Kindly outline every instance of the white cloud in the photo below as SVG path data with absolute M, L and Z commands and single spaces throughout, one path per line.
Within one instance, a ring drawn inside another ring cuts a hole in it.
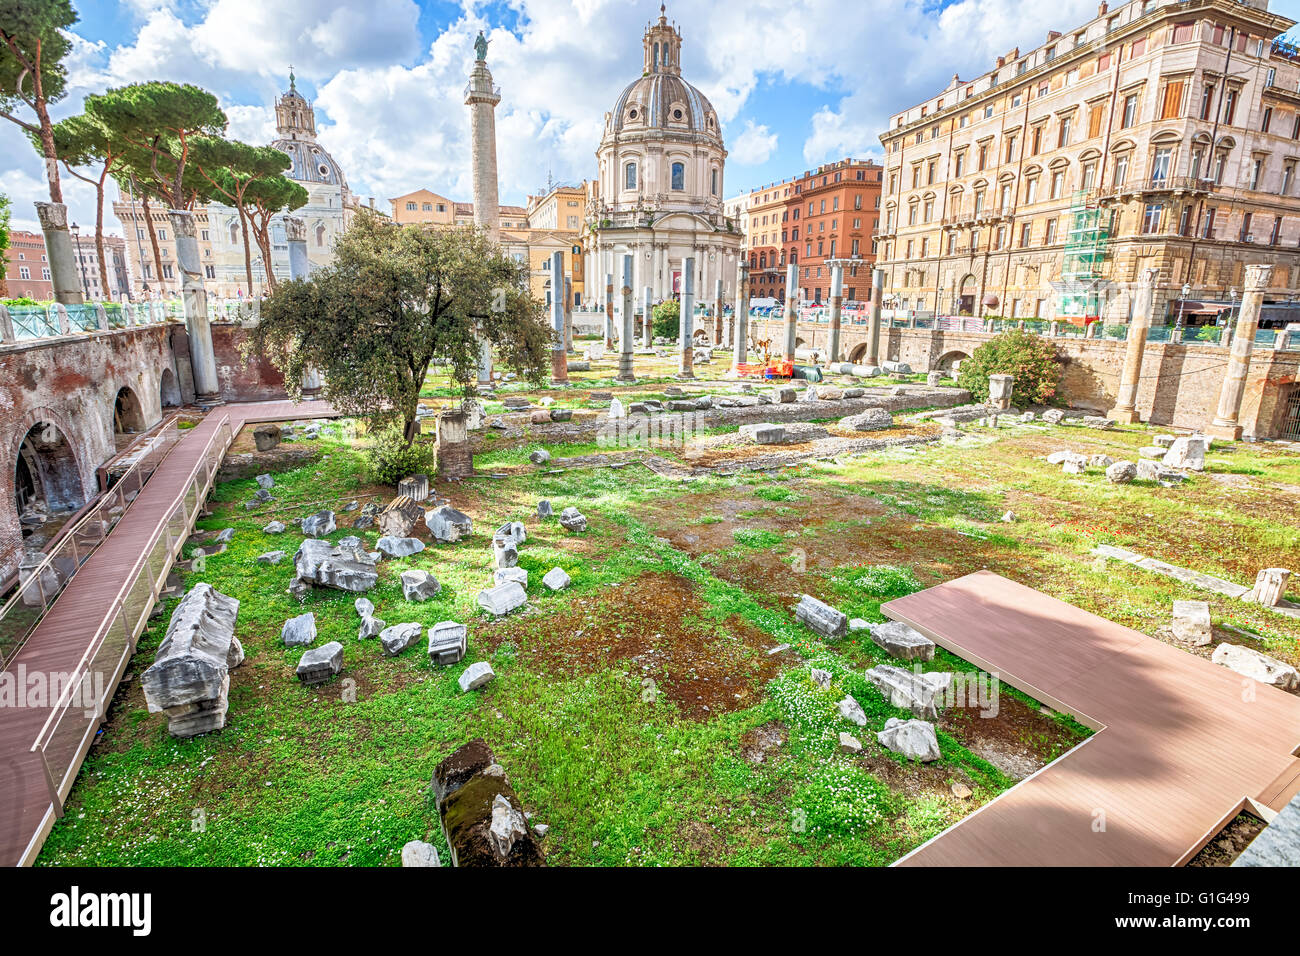
M 730 140 L 729 159 L 734 162 L 746 165 L 758 165 L 766 162 L 777 148 L 778 134 L 770 131 L 768 126 L 755 124 L 753 120 L 746 120 L 742 132 Z

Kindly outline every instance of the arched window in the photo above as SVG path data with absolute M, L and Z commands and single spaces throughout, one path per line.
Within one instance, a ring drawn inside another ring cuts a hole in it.
M 685 175 L 685 171 L 684 164 L 680 162 L 674 162 L 671 167 L 671 189 L 680 191 L 685 189 L 684 181 Z
M 625 189 L 635 189 L 637 186 L 637 164 L 634 162 L 628 162 L 625 166 Z
M 326 232 L 326 227 L 322 224 L 318 224 L 315 231 L 316 244 L 319 248 L 323 248 L 325 244 Z
M 238 224 L 232 222 L 229 227 L 230 243 L 236 247 L 239 243 L 239 231 Z
M 657 71 L 659 66 L 659 44 L 655 43 L 653 47 L 653 69 Z
M 716 167 L 711 170 L 711 194 L 715 196 L 718 194 L 718 170 Z

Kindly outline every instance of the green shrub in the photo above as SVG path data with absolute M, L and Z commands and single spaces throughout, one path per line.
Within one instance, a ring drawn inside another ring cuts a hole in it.
M 1056 400 L 1061 368 L 1055 348 L 1049 339 L 1014 328 L 1004 332 L 975 349 L 972 357 L 961 363 L 958 385 L 969 390 L 976 401 L 987 402 L 989 395 L 988 377 L 993 374 L 1011 374 L 1014 378 L 1012 404 L 1021 407 L 1034 404 L 1049 404 Z
M 434 447 L 430 444 L 417 441 L 408 447 L 402 437 L 401 430 L 395 426 L 380 431 L 367 451 L 367 463 L 371 478 L 378 483 L 395 486 L 399 481 L 413 474 L 430 471 L 434 462 Z
M 678 301 L 670 299 L 653 307 L 653 320 L 652 329 L 654 337 L 671 338 L 678 338 L 680 327 L 680 307 Z

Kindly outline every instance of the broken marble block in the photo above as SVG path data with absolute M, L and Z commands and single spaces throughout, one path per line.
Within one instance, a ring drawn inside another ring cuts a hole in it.
M 229 671 L 242 660 L 242 649 L 233 635 L 240 602 L 211 588 L 209 584 L 200 582 L 187 592 L 173 611 L 167 631 L 156 653 L 154 663 L 141 675 L 141 684 L 149 713 L 167 713 L 170 733 L 177 737 L 190 737 L 224 727 L 228 705 Z
M 373 602 L 366 598 L 357 598 L 354 602 L 354 608 L 360 617 L 364 618 L 373 615 L 374 611 L 374 606 Z
M 358 639 L 363 640 L 379 636 L 385 630 L 387 626 L 385 621 L 369 614 L 363 617 L 358 632 Z
M 1211 660 L 1236 672 L 1259 682 L 1272 685 L 1286 691 L 1294 692 L 1300 689 L 1300 673 L 1292 666 L 1247 647 L 1222 643 L 1213 652 Z
M 843 637 L 847 631 L 848 620 L 845 614 L 806 593 L 801 598 L 795 610 L 796 618 L 810 628 L 825 637 L 835 639 Z
M 1129 483 L 1137 477 L 1138 468 L 1134 462 L 1126 460 L 1118 460 L 1106 467 L 1106 479 L 1113 483 Z
M 279 564 L 286 556 L 286 552 L 282 550 L 267 552 L 260 555 L 256 558 L 256 562 L 260 564 L 275 565 Z
M 558 591 L 568 586 L 571 580 L 570 576 L 560 567 L 554 567 L 543 576 L 542 582 L 550 591 Z
M 418 621 L 393 625 L 383 629 L 378 636 L 385 656 L 395 656 L 418 642 L 423 633 L 423 627 Z
M 1284 568 L 1268 568 L 1258 571 L 1252 591 L 1247 595 L 1247 599 L 1268 607 L 1276 607 L 1281 603 L 1286 592 L 1288 580 L 1291 572 Z
M 397 495 L 406 496 L 417 502 L 428 500 L 430 493 L 430 481 L 427 474 L 415 474 L 399 481 L 397 487 Z
M 335 640 L 319 647 L 307 649 L 300 659 L 296 669 L 296 674 L 301 682 L 308 685 L 322 684 L 341 672 L 343 660 L 343 645 Z
M 390 558 L 397 558 L 408 557 L 424 550 L 425 546 L 423 542 L 413 537 L 396 537 L 387 535 L 379 538 L 375 547 L 386 556 Z
M 288 619 L 282 627 L 281 638 L 283 643 L 287 646 L 303 646 L 312 644 L 318 636 L 313 612 L 307 612 L 301 615 Z
M 549 500 L 543 499 L 538 502 L 537 507 L 537 515 L 539 520 L 546 520 L 554 516 L 551 504 Z
M 521 522 L 515 521 L 507 522 L 497 529 L 493 538 L 502 538 L 512 541 L 516 547 L 525 543 L 527 536 L 525 527 Z
M 867 726 L 867 716 L 858 701 L 851 696 L 847 696 L 837 703 L 837 711 L 839 716 L 860 726 Z
M 327 510 L 322 510 L 303 519 L 301 523 L 301 531 L 307 538 L 318 538 L 331 533 L 336 530 L 335 515 L 333 511 Z
M 785 437 L 785 430 L 782 425 L 774 423 L 753 423 L 740 426 L 738 433 L 740 439 L 762 445 L 776 445 L 784 443 Z
M 431 788 L 450 851 L 452 865 L 460 867 L 513 867 L 546 865 L 533 830 L 521 829 L 528 819 L 506 773 L 482 738 L 469 742 L 455 751 L 435 768 L 431 782 Z
M 408 495 L 400 495 L 395 498 L 378 514 L 376 522 L 381 534 L 395 538 L 408 538 L 425 513 L 418 500 Z
M 894 752 L 899 753 L 910 759 L 928 762 L 940 759 L 941 754 L 934 726 L 926 721 L 917 719 L 904 720 L 894 717 L 887 720 L 883 731 L 877 734 L 877 742 Z
M 898 621 L 888 621 L 882 624 L 872 625 L 870 629 L 873 642 L 896 658 L 907 660 L 932 661 L 936 650 L 934 642 L 906 624 Z
M 516 582 L 508 582 L 479 592 L 477 599 L 478 606 L 486 610 L 495 616 L 503 616 L 527 603 L 526 593 L 521 585 Z
M 838 736 L 840 752 L 848 754 L 860 753 L 862 749 L 862 745 L 860 740 L 847 732 L 840 732 Z
M 1209 443 L 1209 439 L 1201 436 L 1184 436 L 1175 439 L 1163 456 L 1162 463 L 1167 467 L 1197 471 L 1203 471 L 1205 466 L 1205 456 Z
M 282 533 L 286 530 L 286 526 L 281 521 L 271 521 L 262 529 L 264 533 L 271 534 L 277 534 Z
M 464 671 L 458 680 L 458 685 L 462 693 L 477 689 L 485 685 L 494 679 L 495 675 L 489 663 L 485 661 L 480 661 L 472 664 Z
M 425 521 L 427 527 L 437 541 L 452 543 L 458 541 L 463 537 L 472 533 L 472 520 L 466 515 L 448 505 L 443 505 L 426 512 Z
M 1065 413 L 1060 409 L 1049 409 L 1044 411 L 1041 417 L 1044 422 L 1055 425 L 1059 424 L 1065 419 Z
M 528 581 L 528 573 L 526 569 L 517 566 L 509 568 L 498 568 L 493 571 L 493 582 L 494 586 L 500 585 L 511 582 L 515 582 L 526 589 Z
M 423 602 L 436 595 L 440 592 L 441 586 L 437 579 L 429 572 L 424 570 L 413 569 L 404 571 L 400 575 L 404 598 L 408 601 Z
M 1208 645 L 1212 640 L 1211 616 L 1208 602 L 1193 600 L 1175 600 L 1173 603 L 1172 628 L 1174 636 L 1178 639 L 1196 646 Z
M 839 423 L 840 427 L 856 431 L 869 431 L 887 429 L 893 427 L 893 415 L 885 408 L 871 408 L 859 413 L 842 418 Z
M 447 665 L 457 663 L 464 657 L 467 645 L 467 626 L 454 621 L 442 621 L 428 628 L 428 653 L 431 663 L 438 665 Z
M 877 665 L 866 672 L 865 676 L 893 706 L 909 710 L 917 717 L 932 720 L 937 719 L 939 702 L 952 684 L 953 674 L 943 672 L 917 673 L 891 665 Z
M 540 466 L 549 463 L 551 459 L 550 453 L 544 449 L 536 449 L 529 454 L 528 459 L 530 463 Z M 551 419 L 551 412 L 542 412 L 543 417 L 542 421 L 549 422 Z
M 378 580 L 378 572 L 373 559 L 362 549 L 336 547 L 328 541 L 316 539 L 306 539 L 301 544 L 294 558 L 297 579 L 310 584 L 355 592 L 362 592 L 373 588 Z
M 256 475 L 255 480 L 260 490 L 264 491 L 268 491 L 275 486 L 274 478 L 268 473 Z
M 574 532 L 585 532 L 587 529 L 587 518 L 575 507 L 571 506 L 563 509 L 559 517 L 560 524 L 567 530 Z
M 402 867 L 440 867 L 441 863 L 435 846 L 426 842 L 415 840 L 411 840 L 402 847 L 400 858 Z
M 494 536 L 492 544 L 494 567 L 498 569 L 515 567 L 518 562 L 518 550 L 512 537 Z

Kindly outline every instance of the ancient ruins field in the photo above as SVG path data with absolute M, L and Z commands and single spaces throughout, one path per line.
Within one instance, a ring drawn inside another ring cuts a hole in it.
M 682 446 L 612 447 L 581 425 L 608 412 L 607 391 L 624 404 L 685 394 L 738 395 L 719 362 L 699 368 L 699 382 L 677 383 L 668 362 L 638 358 L 638 385 L 616 385 L 608 359 L 562 390 L 501 383 L 474 438 L 476 478 L 436 484 L 434 493 L 473 519 L 473 533 L 454 543 L 434 542 L 421 521 L 422 552 L 379 561 L 379 583 L 365 595 L 388 624 L 453 620 L 468 624 L 468 651 L 460 664 L 431 666 L 422 642 L 391 658 L 359 633 L 353 593 L 312 587 L 301 604 L 287 591 L 301 534 L 291 521 L 328 508 L 338 519 L 329 541 L 356 534 L 372 550 L 380 532 L 350 527 L 368 503 L 386 504 L 394 490 L 367 482 L 360 452 L 368 437 L 350 422 L 325 422 L 314 439 L 302 428 L 272 452 L 255 452 L 249 428 L 238 440 L 187 555 L 202 547 L 207 556 L 178 570 L 175 592 L 149 630 L 39 862 L 48 865 L 394 865 L 408 840 L 426 840 L 448 851 L 428 789 L 433 767 L 464 742 L 480 736 L 491 746 L 533 822 L 548 827 L 540 842 L 548 863 L 561 865 L 752 864 L 889 864 L 1082 741 L 1089 730 L 1004 685 L 992 717 L 973 704 L 944 708 L 936 723 L 941 759 L 911 762 L 875 742 L 887 718 L 904 717 L 862 675 L 890 658 L 862 629 L 828 642 L 796 620 L 792 609 L 806 593 L 866 622 L 882 622 L 881 602 L 984 568 L 1205 657 L 1223 640 L 1297 664 L 1300 620 L 1093 553 L 1100 544 L 1115 546 L 1248 586 L 1260 568 L 1300 566 L 1300 457 L 1283 444 L 1214 444 L 1202 471 L 1167 486 L 1151 479 L 1112 484 L 1098 465 L 1071 475 L 1045 459 L 1057 450 L 1136 461 L 1158 432 L 1140 425 L 1098 428 L 1003 417 L 996 429 L 973 421 L 949 428 L 922 413 L 938 403 L 921 376 L 833 382 L 887 396 L 898 385 L 917 389 L 886 430 L 846 433 L 830 401 L 820 439 L 775 447 L 743 443 L 737 425 L 709 424 Z M 225 729 L 183 741 L 169 736 L 165 716 L 148 712 L 140 685 L 180 594 L 200 581 L 240 600 L 237 630 L 247 660 L 232 672 Z M 527 606 L 497 620 L 477 608 L 476 594 L 493 583 L 492 531 L 511 520 L 527 528 L 517 564 L 528 572 Z M 281 642 L 284 621 L 312 611 L 319 638 L 343 644 L 342 674 L 313 688 L 294 677 L 303 649 Z M 1170 628 L 1172 600 L 1208 600 L 1215 640 L 1203 648 L 1178 643 Z M 575 411 L 567 426 L 532 424 L 529 412 L 508 412 L 502 400 L 523 396 Z M 412 568 L 432 572 L 442 587 L 427 602 L 405 601 L 399 574 Z M 538 500 L 585 514 L 584 533 L 537 517 Z M 496 679 L 463 693 L 457 678 L 474 662 L 489 662 Z M 940 650 L 923 670 L 969 672 L 973 666 Z M 866 727 L 843 720 L 835 707 L 848 695 L 863 707 Z M 272 501 L 252 505 L 260 472 L 273 475 Z M 555 566 L 572 582 L 554 593 L 541 580 Z M 447 402 L 444 382 L 429 381 L 429 407 Z M 861 752 L 841 752 L 840 732 L 859 738 Z M 813 667 L 833 675 L 826 689 L 809 678 Z M 287 551 L 280 564 L 258 563 L 259 554 Z M 528 456 L 544 447 L 552 459 L 538 466 Z M 288 526 L 282 534 L 262 531 L 274 519 Z

